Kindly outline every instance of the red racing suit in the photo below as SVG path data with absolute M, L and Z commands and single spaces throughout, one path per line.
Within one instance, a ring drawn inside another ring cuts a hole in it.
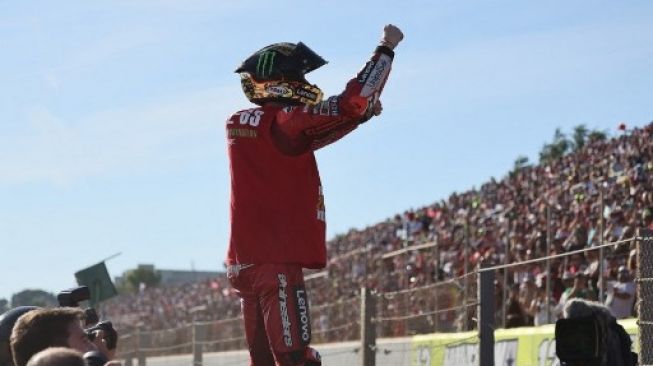
M 394 55 L 393 51 L 380 45 L 358 75 L 349 81 L 343 93 L 329 98 L 313 106 L 282 106 L 267 104 L 262 107 L 240 111 L 231 116 L 226 123 L 231 179 L 231 229 L 227 261 L 231 282 L 241 297 L 247 338 L 253 365 L 273 365 L 275 359 L 278 365 L 303 365 L 310 340 L 310 323 L 302 273 L 302 268 L 323 268 L 326 263 L 325 228 L 325 206 L 319 174 L 313 151 L 337 141 L 371 117 L 390 71 Z

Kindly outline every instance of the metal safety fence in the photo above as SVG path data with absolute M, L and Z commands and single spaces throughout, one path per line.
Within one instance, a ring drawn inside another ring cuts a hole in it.
M 367 358 L 382 356 L 385 350 L 376 346 L 376 338 L 389 338 L 446 332 L 477 331 L 475 336 L 457 342 L 466 343 L 478 343 L 480 348 L 492 341 L 491 333 L 495 328 L 553 323 L 560 317 L 565 294 L 577 284 L 585 290 L 574 295 L 609 304 L 620 267 L 635 269 L 633 281 L 637 286 L 637 299 L 631 315 L 638 315 L 640 359 L 643 365 L 653 365 L 653 350 L 648 346 L 653 340 L 653 236 L 650 230 L 640 230 L 634 237 L 543 257 L 486 267 L 482 260 L 476 268 L 460 276 L 396 291 L 381 291 L 364 288 L 362 292 L 331 302 L 311 305 L 312 343 L 317 344 L 358 340 L 360 346 L 346 352 L 358 352 L 363 358 L 367 351 Z M 198 321 L 172 329 L 152 331 L 136 331 L 121 337 L 119 354 L 127 360 L 138 359 L 143 366 L 147 357 L 181 354 L 193 354 L 196 364 L 201 363 L 202 353 L 246 349 L 241 317 L 207 322 Z M 307 290 L 319 292 L 329 283 L 328 272 L 307 276 Z M 430 250 L 433 246 L 422 245 L 417 250 Z M 511 311 L 520 306 L 523 312 L 515 314 Z M 577 278 L 581 273 L 583 284 Z M 589 263 L 587 267 L 579 263 Z
M 475 271 L 461 276 L 424 286 L 397 291 L 377 293 L 377 308 L 375 321 L 380 337 L 394 337 L 441 332 L 457 332 L 475 329 L 474 320 L 478 302 L 476 294 L 477 286 L 477 275 Z M 464 297 L 465 289 L 467 289 L 470 296 Z
M 534 284 L 528 279 L 512 288 L 508 297 L 497 297 L 501 292 L 501 281 L 495 280 L 493 291 L 480 291 L 479 306 L 479 314 L 488 306 L 500 305 L 502 309 L 503 326 L 516 326 L 550 324 L 563 317 L 564 306 L 567 301 L 573 298 L 580 298 L 604 304 L 617 319 L 634 317 L 638 319 L 638 345 L 640 365 L 653 365 L 653 352 L 649 346 L 653 340 L 653 231 L 639 228 L 636 235 L 630 238 L 601 244 L 591 247 L 524 261 L 479 269 L 479 277 L 491 273 L 493 278 L 517 272 L 520 268 L 524 268 L 530 273 L 541 273 L 545 275 L 546 283 Z M 491 364 L 493 357 L 494 338 L 484 340 L 481 334 L 479 345 L 480 365 Z M 514 305 L 526 305 L 526 310 L 518 314 L 523 318 L 517 323 L 510 324 L 512 313 L 506 314 Z M 565 270 L 574 267 L 581 257 L 589 257 L 590 266 L 585 268 L 579 265 L 573 274 Z M 492 328 L 501 323 L 498 316 L 488 322 Z M 622 299 L 627 301 L 617 301 L 617 294 Z M 631 270 L 634 270 L 634 276 L 630 277 Z M 634 293 L 629 293 L 628 288 L 633 289 Z
M 140 365 L 144 365 L 146 358 L 151 357 L 185 354 L 194 354 L 197 359 L 201 359 L 201 353 L 237 350 L 247 349 L 242 316 L 215 321 L 197 321 L 174 328 L 161 330 L 141 330 L 137 328 L 133 331 L 121 336 L 117 352 L 120 357 L 126 360 L 128 364 L 137 359 Z M 360 296 L 357 294 L 348 299 L 342 299 L 332 302 L 309 307 L 312 324 L 311 334 L 313 343 L 323 343 L 347 341 L 360 339 Z
M 639 300 L 637 306 L 639 334 L 639 357 L 640 365 L 653 365 L 653 334 L 653 230 L 648 230 L 640 229 L 638 233 L 637 254 L 637 288 Z

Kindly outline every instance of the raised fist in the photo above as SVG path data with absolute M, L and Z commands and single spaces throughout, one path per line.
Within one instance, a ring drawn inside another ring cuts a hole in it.
M 390 48 L 393 49 L 400 43 L 404 36 L 400 29 L 392 24 L 389 24 L 384 27 L 381 42 L 381 44 Z

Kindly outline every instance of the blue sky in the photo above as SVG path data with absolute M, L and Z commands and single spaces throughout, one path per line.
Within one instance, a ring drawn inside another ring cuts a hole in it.
M 112 276 L 141 263 L 153 263 L 159 268 L 221 270 L 228 236 L 228 164 L 225 154 L 224 120 L 233 111 L 250 106 L 240 90 L 234 67 L 257 48 L 279 41 L 304 42 L 330 62 L 307 77 L 329 95 L 336 94 L 367 59 L 387 22 L 397 24 L 407 36 L 398 49 L 393 71 L 383 96 L 384 113 L 340 142 L 316 153 L 325 189 L 329 238 L 353 227 L 362 228 L 410 208 L 422 206 L 505 174 L 519 154 L 533 159 L 558 126 L 567 132 L 580 123 L 614 133 L 619 122 L 640 126 L 652 120 L 653 3 L 649 1 L 547 1 L 356 1 L 305 2 L 293 1 L 132 1 L 0 2 L 0 271 L 0 299 L 27 287 L 54 291 L 74 285 L 73 272 L 119 251 L 123 255 L 107 263 Z

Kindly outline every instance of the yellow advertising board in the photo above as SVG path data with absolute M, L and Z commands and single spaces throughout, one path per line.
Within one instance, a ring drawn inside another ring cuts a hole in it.
M 560 366 L 555 353 L 554 324 L 537 327 L 527 327 L 508 329 L 502 329 L 495 331 L 495 366 Z M 446 333 L 414 336 L 412 340 L 412 365 L 425 366 L 478 366 L 478 336 L 476 332 L 465 332 L 463 333 Z M 636 318 L 619 321 L 631 336 L 636 347 L 637 328 Z

